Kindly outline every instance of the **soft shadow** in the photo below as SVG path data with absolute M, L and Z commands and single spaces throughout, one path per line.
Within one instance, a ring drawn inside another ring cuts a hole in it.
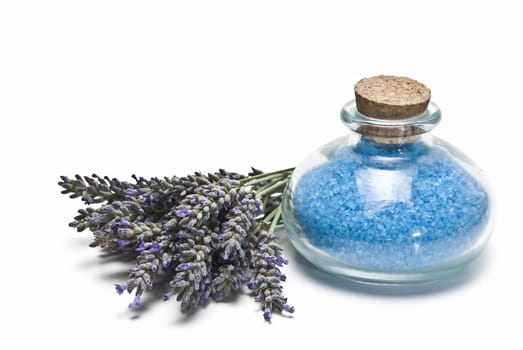
M 207 305 L 206 305 L 202 307 L 197 308 L 199 309 L 194 312 L 190 313 L 184 313 L 180 310 L 177 310 L 178 314 L 178 318 L 175 319 L 174 323 L 177 325 L 183 325 L 188 324 L 194 322 L 195 318 L 196 320 L 202 312 L 205 312 L 204 309 Z
M 95 248 L 87 247 L 87 249 L 94 249 L 99 250 L 97 258 L 90 258 L 83 261 L 77 264 L 78 268 L 86 269 L 100 267 L 105 265 L 118 264 L 124 264 L 128 267 L 124 270 L 128 273 L 128 269 L 134 266 L 136 262 L 136 255 L 128 253 L 114 253 L 109 251 L 101 250 L 97 247 Z
M 461 271 L 451 276 L 435 281 L 426 283 L 411 285 L 385 285 L 367 284 L 360 282 L 349 280 L 323 271 L 317 268 L 299 254 L 294 247 L 289 244 L 285 248 L 287 255 L 290 255 L 293 263 L 297 269 L 313 282 L 337 289 L 344 289 L 351 292 L 374 296 L 401 297 L 425 296 L 438 293 L 445 293 L 457 290 L 475 282 L 487 267 L 492 257 L 491 247 L 487 247 L 477 258 Z
M 136 262 L 136 254 L 129 252 L 124 253 L 107 251 L 106 250 L 102 250 L 98 256 L 101 259 L 98 259 L 100 265 L 115 262 L 130 262 L 134 263 L 132 265 Z
M 136 254 L 133 252 L 128 252 L 122 253 L 96 247 L 89 247 L 85 240 L 81 244 L 77 244 L 76 240 L 70 240 L 70 245 L 72 249 L 93 249 L 97 250 L 97 256 L 93 256 L 84 260 L 76 265 L 79 268 L 84 270 L 89 269 L 93 269 L 97 271 L 97 279 L 117 283 L 128 280 L 129 274 L 129 269 L 135 266 L 136 262 Z M 168 279 L 164 278 L 153 281 L 155 285 L 152 290 L 148 290 L 142 295 L 140 308 L 132 310 L 123 310 L 125 315 L 131 320 L 137 320 L 152 308 L 154 304 L 163 302 L 163 295 L 168 289 Z M 129 295 L 126 291 L 123 296 L 127 296 L 130 303 L 134 297 L 134 291 Z
M 129 275 L 129 271 L 127 270 L 121 270 L 123 271 L 118 271 L 106 273 L 100 275 L 100 279 L 104 280 L 105 281 L 118 282 L 125 281 L 128 279 Z

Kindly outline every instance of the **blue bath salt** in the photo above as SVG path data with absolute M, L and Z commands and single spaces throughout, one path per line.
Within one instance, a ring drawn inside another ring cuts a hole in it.
M 486 223 L 489 201 L 484 188 L 443 148 L 437 144 L 429 147 L 421 141 L 400 145 L 387 145 L 362 138 L 356 146 L 341 145 L 329 155 L 326 162 L 310 169 L 299 178 L 294 191 L 293 202 L 294 214 L 310 244 L 345 264 L 357 269 L 388 272 L 400 272 L 429 269 L 461 257 L 476 244 Z

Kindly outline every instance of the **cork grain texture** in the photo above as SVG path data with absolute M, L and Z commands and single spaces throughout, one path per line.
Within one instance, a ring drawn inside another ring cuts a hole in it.
M 355 88 L 356 101 L 358 111 L 366 116 L 381 119 L 407 119 L 419 115 L 425 111 L 430 100 L 431 94 L 430 90 L 423 84 L 415 80 L 405 77 L 401 77 L 386 75 L 380 75 L 369 78 L 362 79 L 356 83 Z

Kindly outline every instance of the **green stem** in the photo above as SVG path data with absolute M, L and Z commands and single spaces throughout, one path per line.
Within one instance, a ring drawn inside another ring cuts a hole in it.
M 290 175 L 294 169 L 295 168 L 288 168 L 286 169 L 280 170 L 268 173 L 264 173 L 248 177 L 241 180 L 239 181 L 243 184 L 248 185 L 252 185 L 261 182 L 267 181 L 271 179 L 280 177 L 284 176 L 286 177 Z
M 271 211 L 263 220 L 266 224 L 270 223 L 272 218 L 276 215 L 277 210 L 279 207 L 278 205 L 278 207 Z
M 274 232 L 275 227 L 276 227 L 280 217 L 281 211 L 281 205 L 280 205 L 272 212 L 275 212 L 275 214 L 270 227 L 268 233 L 271 234 Z
M 267 193 L 272 191 L 281 186 L 286 184 L 288 182 L 288 178 L 285 178 L 285 179 L 275 182 L 277 183 L 272 183 L 265 186 L 259 189 L 256 193 L 258 196 L 262 196 Z

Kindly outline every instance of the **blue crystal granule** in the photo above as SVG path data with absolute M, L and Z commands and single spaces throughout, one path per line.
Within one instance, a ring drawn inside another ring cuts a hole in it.
M 400 145 L 381 144 L 362 138 L 356 146 L 342 145 L 329 155 L 326 162 L 309 170 L 299 178 L 294 191 L 293 204 L 295 216 L 309 244 L 345 264 L 358 269 L 389 272 L 401 272 L 428 269 L 463 257 L 477 243 L 486 224 L 489 207 L 489 198 L 481 184 L 459 164 L 446 149 L 438 145 L 428 146 L 421 141 Z

